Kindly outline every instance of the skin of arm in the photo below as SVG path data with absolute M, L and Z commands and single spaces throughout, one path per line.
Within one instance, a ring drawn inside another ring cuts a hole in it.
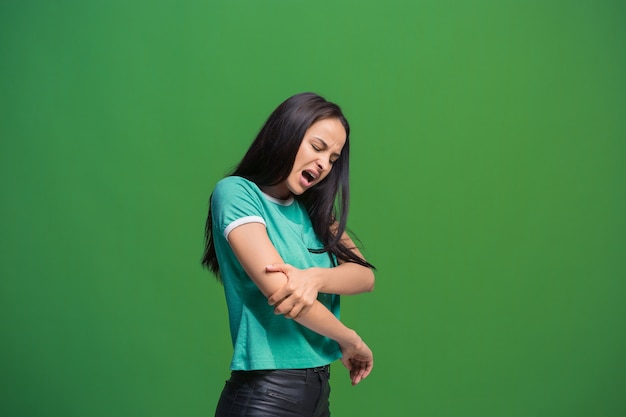
M 284 274 L 287 278 L 287 282 L 269 297 L 269 303 L 275 307 L 276 313 L 286 315 L 290 317 L 296 317 L 312 305 L 315 301 L 319 292 L 344 295 L 352 295 L 372 291 L 374 287 L 374 274 L 371 269 L 352 262 L 342 262 L 338 266 L 330 268 L 310 268 L 302 270 L 287 264 L 274 264 L 266 266 L 266 271 Z M 361 253 L 345 231 L 342 237 L 343 243 L 357 255 L 364 259 Z
M 230 232 L 228 239 L 230 245 L 239 261 L 247 274 L 265 296 L 269 297 L 287 284 L 288 280 L 287 276 L 282 273 L 267 271 L 267 264 L 284 265 L 281 257 L 269 239 L 264 225 L 259 223 L 249 223 L 237 227 Z M 294 320 L 315 332 L 334 340 L 340 345 L 343 355 L 341 361 L 350 371 L 351 382 L 354 386 L 370 373 L 373 366 L 373 356 L 371 351 L 354 330 L 348 328 L 335 317 L 323 304 L 316 300 L 308 308 L 298 313 Z

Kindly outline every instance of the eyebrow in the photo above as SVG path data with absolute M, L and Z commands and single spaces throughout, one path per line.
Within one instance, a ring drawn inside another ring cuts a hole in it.
M 313 136 L 314 139 L 316 139 L 321 142 L 326 149 L 330 148 L 329 147 L 327 143 L 321 138 L 317 136 Z M 333 152 L 333 154 L 331 155 L 339 157 L 340 155 L 340 153 Z

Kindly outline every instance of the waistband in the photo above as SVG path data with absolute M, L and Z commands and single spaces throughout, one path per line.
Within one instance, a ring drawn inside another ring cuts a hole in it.
M 325 365 L 318 367 L 310 368 L 306 368 L 315 372 L 323 372 L 330 373 L 330 365 L 328 364 L 329 365 Z
M 242 379 L 257 378 L 266 375 L 271 375 L 287 377 L 306 378 L 316 374 L 322 375 L 330 378 L 330 364 L 321 366 L 309 368 L 285 369 L 277 369 L 255 370 L 246 371 L 240 370 L 235 370 L 231 371 L 232 377 L 236 379 Z

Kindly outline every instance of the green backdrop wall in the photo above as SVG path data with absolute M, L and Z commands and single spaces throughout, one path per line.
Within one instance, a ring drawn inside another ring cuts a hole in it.
M 4 416 L 211 416 L 227 372 L 231 352 L 222 288 L 199 264 L 207 199 L 215 182 L 238 161 L 270 111 L 283 99 L 299 91 L 315 91 L 342 105 L 353 127 L 352 210 L 349 224 L 363 242 L 365 255 L 378 267 L 376 291 L 343 300 L 343 319 L 367 340 L 377 355 L 373 374 L 356 388 L 338 363 L 333 366 L 332 415 L 351 416 L 618 417 L 626 415 L 626 142 L 626 5 L 620 1 L 300 1 L 4 1 L 0 5 L 0 173 L 2 177 L 0 271 L 0 413 Z

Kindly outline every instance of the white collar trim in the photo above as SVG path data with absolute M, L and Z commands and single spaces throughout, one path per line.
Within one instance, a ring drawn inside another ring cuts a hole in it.
M 264 192 L 262 192 L 265 197 L 270 201 L 277 204 L 284 206 L 290 206 L 293 202 L 295 197 L 291 196 L 285 200 L 278 199 L 269 195 Z

